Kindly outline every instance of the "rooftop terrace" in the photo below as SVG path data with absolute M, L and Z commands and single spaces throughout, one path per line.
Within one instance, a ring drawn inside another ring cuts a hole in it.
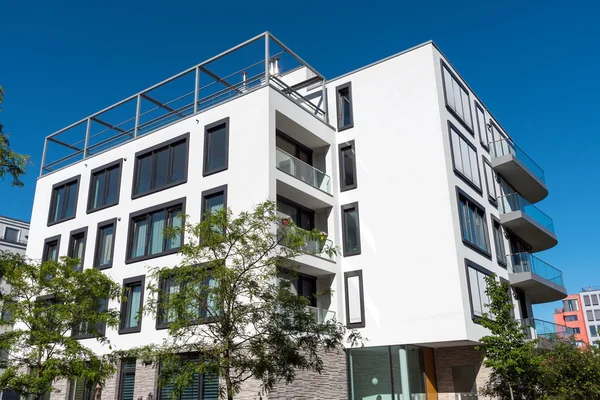
M 47 174 L 125 143 L 240 96 L 266 86 L 274 88 L 318 118 L 328 122 L 327 103 L 321 100 L 325 98 L 325 78 L 269 32 L 265 32 L 220 54 L 70 125 L 46 137 L 41 164 L 40 175 Z M 320 89 L 308 96 L 307 89 Z

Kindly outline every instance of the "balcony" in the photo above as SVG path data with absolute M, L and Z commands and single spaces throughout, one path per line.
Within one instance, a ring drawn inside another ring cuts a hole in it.
M 549 342 L 558 339 L 568 340 L 574 334 L 574 330 L 564 325 L 561 325 L 550 322 L 532 318 L 521 319 L 521 323 L 527 340 L 538 339 L 542 340 L 541 346 L 548 346 Z
M 300 249 L 301 252 L 330 261 L 335 261 L 335 254 L 330 253 L 326 250 L 334 248 L 333 243 L 330 239 L 315 240 L 308 235 L 309 232 L 296 226 L 290 227 L 282 224 L 278 229 L 278 240 L 285 245 L 285 235 L 290 229 L 294 229 L 296 233 L 305 236 L 305 244 Z M 282 219 L 291 220 L 293 219 L 284 213 L 278 212 L 278 214 Z
M 567 291 L 564 286 L 563 273 L 559 270 L 529 253 L 516 253 L 507 256 L 510 284 L 514 287 L 520 288 L 526 292 L 532 304 L 537 304 L 560 300 L 567 296 Z
M 495 171 L 503 176 L 505 180 L 513 186 L 524 198 L 533 203 L 537 202 L 543 199 L 549 194 L 545 182 L 544 171 L 524 152 L 509 139 L 503 139 L 489 143 L 492 160 L 492 166 Z
M 309 306 L 308 309 L 315 317 L 317 323 L 320 324 L 325 323 L 331 320 L 334 320 L 335 318 L 336 313 L 333 311 Z
M 558 242 L 555 233 L 552 219 L 517 193 L 510 194 L 498 197 L 498 202 L 501 224 L 523 239 L 527 243 L 531 246 L 531 252 L 537 252 L 545 250 L 555 246 Z
M 302 161 L 286 152 L 276 147 L 276 165 L 277 169 L 302 181 L 311 186 L 328 194 L 331 194 L 331 180 L 329 176 L 323 172 Z
M 1 237 L 0 238 L 0 242 L 10 243 L 11 244 L 23 246 L 25 247 L 27 244 L 27 240 L 24 240 L 16 239 L 13 237 L 7 236 L 3 236 Z

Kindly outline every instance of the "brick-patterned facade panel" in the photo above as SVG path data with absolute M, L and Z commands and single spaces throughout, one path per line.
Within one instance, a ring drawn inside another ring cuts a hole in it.
M 158 369 L 152 365 L 145 365 L 141 360 L 137 360 L 136 365 L 134 391 L 134 400 L 148 400 L 157 398 L 156 387 L 157 387 Z
M 434 354 L 438 400 L 456 400 L 452 366 L 473 366 L 475 371 L 477 389 L 483 387 L 489 378 L 490 370 L 482 365 L 484 357 L 482 353 L 478 351 L 472 346 L 462 346 L 456 347 L 438 348 L 434 349 Z M 478 400 L 489 400 L 488 397 L 479 396 Z

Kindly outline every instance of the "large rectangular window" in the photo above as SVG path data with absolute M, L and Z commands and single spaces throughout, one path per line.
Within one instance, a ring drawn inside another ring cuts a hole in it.
M 343 253 L 344 257 L 361 254 L 361 249 L 360 232 L 359 215 L 358 202 L 353 203 L 341 206 L 342 220 L 343 248 Z
M 123 159 L 119 160 L 92 170 L 91 175 L 87 211 L 88 213 L 109 207 L 118 204 L 119 201 L 121 174 Z
M 96 244 L 94 262 L 94 267 L 100 269 L 111 268 L 113 263 L 114 249 L 117 218 L 106 221 L 104 221 L 98 224 L 96 240 Z
M 584 305 L 587 306 L 591 306 L 590 298 L 589 295 L 584 295 L 583 297 L 584 301 Z
M 97 337 L 101 337 L 105 336 L 106 326 L 105 322 L 99 322 L 92 324 L 85 320 L 83 320 L 77 325 L 72 329 L 72 337 L 79 339 L 83 339 Z M 101 299 L 98 304 L 97 302 L 96 309 L 97 312 L 102 313 L 106 311 L 108 306 L 108 299 Z
M 194 373 L 192 377 L 192 383 L 182 390 L 179 396 L 174 396 L 173 391 L 173 384 L 168 382 L 159 387 L 158 394 L 158 400 L 219 400 L 219 378 L 217 374 L 211 373 L 203 373 L 205 374 Z M 183 356 L 191 360 L 198 357 L 198 355 L 194 353 L 190 353 Z
M 359 271 L 344 272 L 345 285 L 346 315 L 346 323 L 349 328 L 361 328 L 366 326 L 365 316 L 363 282 L 362 270 L 357 270 Z
M 183 229 L 183 220 L 182 216 L 185 211 L 185 197 L 177 200 L 147 209 L 131 214 L 129 219 L 128 252 L 126 263 L 139 261 L 163 255 L 176 253 L 182 245 L 182 232 L 174 236 L 167 237 L 164 229 L 171 228 Z
M 119 384 L 119 394 L 118 399 L 123 400 L 134 400 L 135 373 L 136 371 L 136 359 L 130 359 L 128 360 L 123 360 L 121 366 L 121 370 Z
M 449 123 L 449 128 L 451 143 L 454 171 L 469 184 L 481 193 L 481 184 L 477 154 L 475 146 L 471 144 L 469 140 L 460 133 L 455 126 Z
M 347 142 L 339 145 L 339 157 L 340 179 L 340 191 L 344 191 L 357 188 L 356 154 L 354 140 Z
M 479 266 L 467 260 L 466 262 L 467 268 L 467 275 L 472 313 L 473 317 L 477 318 L 482 317 L 484 313 L 488 313 L 490 300 L 486 292 L 487 285 L 485 281 L 485 277 L 490 275 L 490 273 Z
M 478 132 L 481 145 L 487 150 L 489 149 L 489 145 L 491 141 L 491 135 L 487 128 L 487 125 L 485 119 L 485 113 L 482 107 L 475 101 L 476 121 L 476 127 Z
M 577 311 L 579 310 L 578 301 L 577 299 L 570 299 L 566 300 L 563 300 L 563 307 L 565 311 Z
M 573 322 L 578 321 L 578 319 L 577 315 L 567 315 L 569 316 L 565 316 L 565 322 Z
M 46 239 L 44 243 L 44 248 L 42 256 L 42 261 L 58 261 L 58 256 L 61 237 L 62 236 L 59 235 Z
M 445 100 L 447 108 L 457 117 L 459 121 L 472 131 L 473 127 L 469 94 L 467 89 L 449 69 L 446 65 L 442 62 L 444 88 Z
M 460 191 L 458 191 L 459 207 L 459 215 L 463 242 L 476 250 L 481 252 L 490 257 L 490 250 L 487 224 L 485 216 L 484 208 Z
M 204 139 L 204 151 L 203 172 L 203 176 L 209 175 L 229 169 L 228 168 L 229 129 L 229 117 L 205 126 Z
M 68 257 L 80 260 L 76 268 L 81 271 L 83 270 L 85 250 L 87 231 L 87 227 L 82 228 L 71 232 L 70 237 L 68 253 Z
M 82 379 L 77 379 L 70 382 L 68 400 L 94 400 L 95 386 L 96 386 L 93 382 Z
M 5 229 L 3 239 L 4 241 L 14 243 L 19 243 L 20 235 L 20 230 L 8 227 L 5 227 Z
M 77 204 L 80 175 L 62 182 L 53 185 L 50 202 L 50 207 L 48 221 L 48 226 L 71 219 L 75 217 Z
M 135 165 L 134 182 L 132 198 L 136 198 L 184 183 L 187 179 L 188 151 L 189 134 L 185 134 L 169 141 L 137 153 L 135 157 Z
M 487 191 L 489 200 L 493 205 L 497 205 L 497 199 L 500 193 L 499 185 L 495 174 L 489 161 L 484 157 L 483 158 L 484 174 L 485 178 Z
M 141 331 L 141 315 L 140 310 L 142 309 L 145 283 L 145 276 L 138 276 L 123 280 L 124 296 L 125 300 L 121 305 L 121 320 L 119 333 L 121 334 Z
M 504 238 L 502 227 L 499 221 L 492 217 L 494 242 L 495 246 L 497 262 L 504 266 L 507 264 L 507 254 L 506 254 Z
M 351 83 L 349 82 L 336 87 L 337 125 L 338 131 L 340 131 L 354 127 L 353 126 L 353 114 L 352 91 Z

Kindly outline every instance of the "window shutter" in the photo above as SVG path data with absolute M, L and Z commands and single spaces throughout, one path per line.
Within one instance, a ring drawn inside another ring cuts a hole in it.
M 189 386 L 185 388 L 182 392 L 180 396 L 180 400 L 198 400 L 199 398 L 199 375 L 198 373 L 194 373 L 193 378 L 193 383 Z
M 202 388 L 202 400 L 217 400 L 219 395 L 219 382 L 218 375 L 213 373 L 206 373 L 203 375 Z

